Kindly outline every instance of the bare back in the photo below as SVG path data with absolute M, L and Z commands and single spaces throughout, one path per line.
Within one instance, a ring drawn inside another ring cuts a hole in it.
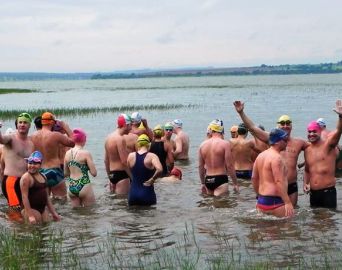
M 252 170 L 253 166 L 253 161 L 252 156 L 256 149 L 255 146 L 254 141 L 245 139 L 246 138 L 239 137 L 238 138 L 232 139 L 230 140 L 231 144 L 231 148 L 232 154 L 234 158 L 234 166 L 236 170 Z
M 119 134 L 118 130 L 116 130 L 108 136 L 105 142 L 105 149 L 106 157 L 105 159 L 107 164 L 106 165 L 108 171 L 106 172 L 108 173 L 113 170 L 126 170 L 127 168 L 127 164 L 126 166 L 128 153 L 124 136 Z
M 174 141 L 175 143 L 175 160 L 185 160 L 189 158 L 188 151 L 189 153 L 189 142 L 190 144 L 189 136 L 182 130 L 180 130 L 177 134 Z

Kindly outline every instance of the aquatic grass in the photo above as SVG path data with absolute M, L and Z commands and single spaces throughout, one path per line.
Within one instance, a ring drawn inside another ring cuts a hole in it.
M 183 108 L 193 108 L 197 105 L 191 104 L 185 104 L 187 105 L 179 104 L 148 104 L 146 105 L 127 105 L 119 106 L 97 107 L 83 107 L 61 108 L 50 108 L 30 109 L 25 111 L 34 116 L 40 115 L 44 112 L 48 111 L 52 112 L 59 117 L 62 116 L 79 116 L 92 114 L 112 112 L 122 112 L 144 110 L 171 110 Z M 21 113 L 26 110 L 13 109 L 15 110 L 0 110 L 0 118 L 4 120 L 14 119 Z
M 37 92 L 37 90 L 29 89 L 23 89 L 7 88 L 0 88 L 0 94 L 5 94 L 22 93 L 30 93 Z

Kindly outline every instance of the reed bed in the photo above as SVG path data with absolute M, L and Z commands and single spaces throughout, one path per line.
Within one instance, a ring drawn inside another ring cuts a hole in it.
M 179 104 L 149 104 L 147 105 L 125 105 L 121 106 L 99 107 L 85 107 L 75 108 L 77 107 L 71 108 L 52 108 L 46 109 L 48 108 L 31 109 L 25 111 L 33 116 L 41 115 L 44 112 L 48 111 L 52 112 L 59 117 L 62 116 L 76 116 L 101 113 L 114 112 L 122 112 L 144 110 L 148 111 L 153 110 L 170 110 L 184 108 L 192 108 L 197 105 L 189 104 L 185 105 Z M 15 109 L 13 110 L 0 110 L 0 118 L 3 120 L 8 120 L 16 118 L 20 113 L 25 112 L 22 110 Z
M 18 89 L 4 88 L 0 88 L 0 94 L 5 94 L 20 93 L 28 93 L 37 92 L 36 90 L 28 89 Z

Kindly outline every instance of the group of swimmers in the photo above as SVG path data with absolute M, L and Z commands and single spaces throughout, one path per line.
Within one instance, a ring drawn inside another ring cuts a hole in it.
M 238 192 L 238 178 L 251 179 L 257 198 L 256 208 L 265 213 L 277 216 L 292 216 L 298 199 L 297 168 L 299 154 L 304 151 L 305 162 L 304 191 L 310 193 L 310 205 L 314 207 L 323 207 L 336 208 L 335 161 L 339 153 L 337 147 L 342 131 L 342 100 L 337 100 L 335 111 L 338 115 L 338 123 L 335 131 L 327 131 L 323 119 L 311 122 L 307 127 L 308 141 L 291 136 L 292 120 L 288 115 L 281 116 L 277 122 L 277 127 L 267 133 L 262 126 L 256 126 L 244 111 L 244 102 L 235 101 L 234 106 L 243 123 L 231 129 L 232 137 L 229 141 L 224 139 L 223 121 L 216 119 L 209 124 L 205 141 L 200 145 L 198 153 L 199 167 L 202 194 L 221 196 L 228 193 L 228 176 L 232 179 L 234 190 Z M 45 112 L 34 120 L 37 130 L 30 136 L 28 135 L 32 119 L 28 113 L 21 113 L 16 120 L 16 131 L 9 134 L 0 134 L 0 141 L 2 145 L 0 174 L 3 194 L 7 200 L 11 212 L 17 213 L 30 223 L 38 223 L 48 221 L 51 215 L 54 220 L 60 219 L 50 200 L 50 194 L 58 198 L 65 198 L 68 193 L 73 207 L 92 205 L 96 201 L 88 173 L 95 177 L 97 172 L 91 153 L 85 149 L 86 134 L 82 128 L 71 130 L 66 122 L 58 120 L 51 112 Z M 117 128 L 105 139 L 105 166 L 109 181 L 110 190 L 117 194 L 128 195 L 128 205 L 154 205 L 157 201 L 153 183 L 159 178 L 165 181 L 179 181 L 182 177 L 182 171 L 173 165 L 175 160 L 187 160 L 189 156 L 189 137 L 182 129 L 183 124 L 180 118 L 151 129 L 138 111 L 130 115 L 120 114 L 117 119 Z M 254 135 L 254 140 L 246 139 L 249 130 Z M 172 140 L 172 134 L 177 135 Z

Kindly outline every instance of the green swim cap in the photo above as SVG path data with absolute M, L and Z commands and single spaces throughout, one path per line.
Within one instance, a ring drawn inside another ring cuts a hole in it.
M 32 118 L 30 114 L 25 112 L 21 113 L 17 118 L 17 121 L 22 121 L 30 123 L 32 122 Z

